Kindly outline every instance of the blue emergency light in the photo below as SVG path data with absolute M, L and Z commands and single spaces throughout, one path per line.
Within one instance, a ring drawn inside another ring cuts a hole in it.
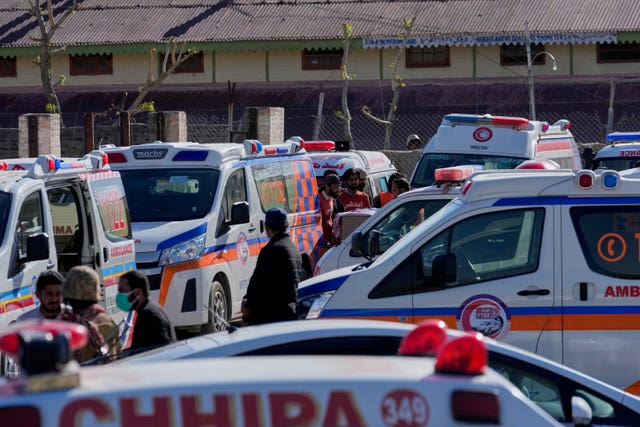
M 606 138 L 609 141 L 640 141 L 640 132 L 614 132 L 607 135 Z
M 619 177 L 617 173 L 613 171 L 608 171 L 603 173 L 602 178 L 602 184 L 605 189 L 614 189 L 618 186 L 619 182 Z
M 173 157 L 173 161 L 205 161 L 208 155 L 208 150 L 184 150 L 179 152 Z

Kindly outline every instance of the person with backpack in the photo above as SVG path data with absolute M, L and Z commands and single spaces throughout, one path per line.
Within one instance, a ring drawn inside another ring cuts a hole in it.
M 62 285 L 62 293 L 65 304 L 65 309 L 61 317 L 62 320 L 82 324 L 88 329 L 89 339 L 85 347 L 75 352 L 74 357 L 80 363 L 102 356 L 114 355 L 120 352 L 121 348 L 119 337 L 119 328 L 110 316 L 106 314 L 104 308 L 98 303 L 99 287 L 99 277 L 95 270 L 87 266 L 74 266 L 67 274 Z

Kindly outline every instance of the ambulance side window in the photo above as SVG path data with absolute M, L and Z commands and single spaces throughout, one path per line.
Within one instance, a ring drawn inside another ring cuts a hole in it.
M 492 212 L 468 218 L 457 223 L 437 235 L 409 257 L 376 286 L 369 295 L 370 298 L 381 298 L 412 293 L 436 291 L 450 287 L 470 284 L 530 273 L 537 270 L 540 254 L 544 216 L 544 208 Z M 441 282 L 442 278 L 434 278 L 432 270 L 435 258 L 446 253 L 455 255 L 455 270 L 456 280 L 451 282 Z
M 598 207 L 580 206 L 570 208 L 571 219 L 587 264 L 592 271 L 611 277 L 629 279 L 640 279 L 639 256 L 640 215 L 637 206 L 602 206 Z
M 20 209 L 16 226 L 16 231 L 17 253 L 19 258 L 24 258 L 27 254 L 27 240 L 30 235 L 43 232 L 43 207 L 41 192 L 37 191 L 27 196 Z
M 285 162 L 275 161 L 269 163 L 251 164 L 251 171 L 258 190 L 262 211 L 265 212 L 272 208 L 278 207 L 283 209 L 287 212 L 293 212 L 294 184 L 292 176 L 291 164 Z
M 245 182 L 245 173 L 243 168 L 235 171 L 230 175 L 225 188 L 222 203 L 222 211 L 225 223 L 231 221 L 231 209 L 234 203 L 238 202 L 247 201 L 247 194 Z

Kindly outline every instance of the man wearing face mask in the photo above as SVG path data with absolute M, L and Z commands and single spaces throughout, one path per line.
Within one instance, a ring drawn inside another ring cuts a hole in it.
M 118 284 L 118 294 L 116 298 L 116 305 L 123 311 L 135 310 L 137 315 L 133 331 L 132 343 L 130 349 L 131 351 L 161 346 L 176 341 L 175 331 L 166 313 L 162 307 L 149 299 L 149 283 L 145 274 L 134 269 L 120 276 Z

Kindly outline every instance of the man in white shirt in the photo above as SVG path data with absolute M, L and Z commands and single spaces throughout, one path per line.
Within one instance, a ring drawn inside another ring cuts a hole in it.
M 18 317 L 16 321 L 31 320 L 59 319 L 63 307 L 61 290 L 64 278 L 58 271 L 44 271 L 38 278 L 36 284 L 36 296 L 40 302 L 39 306 L 25 312 Z

